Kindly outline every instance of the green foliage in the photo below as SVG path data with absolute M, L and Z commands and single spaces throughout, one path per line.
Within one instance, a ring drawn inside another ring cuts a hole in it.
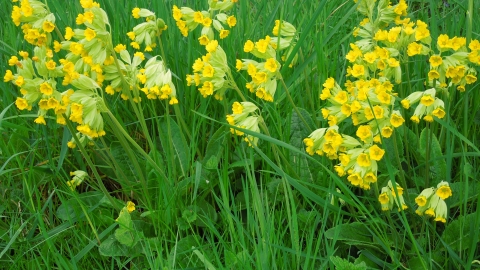
M 39 107 L 36 103 L 30 111 L 19 111 L 15 101 L 23 95 L 14 83 L 0 81 L 0 215 L 0 265 L 9 265 L 21 269 L 204 269 L 397 269 L 470 269 L 479 256 L 480 189 L 477 181 L 480 176 L 480 99 L 477 82 L 467 85 L 464 93 L 451 86 L 435 94 L 445 102 L 445 117 L 429 123 L 409 120 L 416 112 L 399 107 L 399 101 L 413 92 L 430 88 L 433 82 L 424 83 L 428 77 L 428 58 L 421 56 L 412 57 L 400 50 L 402 82 L 394 85 L 395 101 L 388 111 L 399 110 L 406 121 L 379 145 L 386 152 L 378 164 L 377 181 L 367 190 L 361 190 L 335 172 L 339 160 L 306 153 L 305 139 L 316 129 L 330 126 L 320 110 L 332 105 L 319 98 L 327 78 L 333 77 L 343 90 L 350 64 L 345 58 L 354 39 L 352 32 L 364 18 L 353 1 L 240 1 L 224 12 L 237 18 L 236 27 L 220 24 L 231 32 L 227 38 L 218 40 L 231 72 L 225 75 L 225 90 L 222 100 L 202 96 L 194 83 L 189 87 L 185 79 L 196 59 L 207 53 L 199 43 L 201 24 L 186 37 L 181 34 L 172 14 L 173 5 L 206 11 L 209 1 L 126 1 L 120 5 L 112 0 L 98 0 L 111 23 L 100 36 L 110 32 L 113 47 L 122 42 L 128 48 L 118 56 L 128 62 L 134 52 L 126 33 L 147 20 L 131 18 L 132 9 L 138 7 L 150 10 L 169 27 L 153 40 L 156 45 L 138 69 L 155 56 L 170 70 L 178 104 L 168 104 L 169 100 L 148 99 L 142 91 L 134 70 L 106 72 L 106 82 L 98 90 L 89 118 L 102 117 L 106 136 L 79 144 L 77 127 L 57 124 L 51 108 L 46 115 L 46 126 L 35 124 Z M 235 60 L 255 59 L 261 68 L 265 60 L 243 51 L 246 40 L 257 42 L 268 34 L 274 42 L 278 37 L 271 34 L 276 20 L 284 20 L 297 28 L 288 47 L 273 53 L 281 67 L 275 75 L 276 91 L 273 102 L 266 102 L 258 93 L 250 93 L 245 86 L 251 79 L 246 70 L 236 71 Z M 443 34 L 479 39 L 480 25 L 469 20 L 470 13 L 477 14 L 480 7 L 476 0 L 452 1 L 406 1 L 410 20 L 428 22 L 433 42 L 429 46 L 433 51 L 438 35 Z M 424 188 L 435 187 L 443 180 L 448 181 L 453 195 L 446 199 L 448 217 L 445 224 L 415 213 L 415 199 Z M 22 50 L 34 55 L 33 46 L 24 40 L 22 30 L 8 19 L 0 27 L 0 75 L 20 70 L 8 64 L 10 57 Z M 61 0 L 44 1 L 55 16 L 57 29 L 48 36 L 60 42 L 66 27 L 86 28 L 75 23 L 78 14 L 85 12 L 78 0 L 67 6 Z M 260 131 L 228 124 L 224 117 L 231 114 L 234 101 L 250 102 L 259 108 L 254 114 Z M 401 186 L 408 209 L 383 211 L 378 200 L 382 187 L 393 180 Z M 84 101 L 92 100 L 87 93 L 99 84 L 86 66 L 80 80 L 64 86 L 61 78 L 56 82 L 59 92 L 72 88 L 85 90 Z M 355 136 L 358 126 L 348 118 L 339 128 L 338 134 Z M 69 172 L 84 171 L 87 176 L 74 190 L 66 183 L 74 178 Z M 0 14 L 2 18 L 11 18 L 13 6 L 21 2 L 4 1 Z M 243 137 L 232 134 L 231 127 L 260 140 L 251 148 Z M 105 90 L 112 76 L 121 87 L 121 93 L 107 94 Z M 59 65 L 69 52 L 67 47 L 51 58 Z M 46 79 L 49 70 L 37 63 L 34 69 Z M 131 212 L 124 206 L 126 201 L 133 201 L 137 208 Z M 136 93 L 128 88 L 131 82 L 139 86 Z M 66 145 L 76 141 L 78 147 L 71 149 Z M 50 73 L 56 76 L 65 73 L 60 69 Z M 374 8 L 380 1 L 366 0 Z M 120 94 L 131 95 L 126 102 Z M 124 83 L 118 74 L 126 75 Z

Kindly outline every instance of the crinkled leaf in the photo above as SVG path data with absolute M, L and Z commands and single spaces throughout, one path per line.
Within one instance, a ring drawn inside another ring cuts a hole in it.
M 356 264 L 352 263 L 345 259 L 343 259 L 337 256 L 331 256 L 330 258 L 331 262 L 335 265 L 335 269 L 340 270 L 363 270 L 367 269 L 367 265 L 363 262 Z
M 170 131 L 171 137 L 168 137 L 168 128 L 166 120 L 160 124 L 162 130 L 162 134 L 160 136 L 163 148 L 164 149 L 170 149 L 170 144 L 173 144 L 173 157 L 176 163 L 176 167 L 178 172 L 183 176 L 187 175 L 188 166 L 190 158 L 190 149 L 180 128 L 173 119 L 170 119 Z
M 373 242 L 371 233 L 369 232 L 367 228 L 363 223 L 357 222 L 352 222 L 354 223 L 341 224 L 331 228 L 325 232 L 325 238 L 332 239 L 348 241 L 355 241 L 367 243 L 371 243 Z
M 428 141 L 430 153 L 429 158 L 430 163 L 429 164 L 430 168 L 430 172 L 434 174 L 431 176 L 432 182 L 432 186 L 436 186 L 441 181 L 445 180 L 446 170 L 446 162 L 445 158 L 442 153 L 440 145 L 434 133 L 428 134 L 429 132 L 427 128 L 422 130 L 420 137 L 420 146 L 421 152 L 425 158 L 426 157 L 427 141 Z M 428 135 L 431 138 L 427 138 Z
M 475 219 L 477 214 L 475 212 L 465 216 L 461 216 L 447 225 L 442 235 L 442 238 L 446 243 L 449 247 L 457 251 L 464 250 L 472 246 L 472 241 L 477 244 L 480 240 L 480 234 L 477 233 L 477 238 L 473 239 L 475 235 L 475 230 L 478 230 L 478 227 L 474 228 Z
M 225 146 L 226 138 L 228 131 L 225 127 L 221 127 L 215 132 L 209 140 L 207 146 L 206 151 L 203 162 L 202 162 L 206 169 L 213 169 L 217 168 L 219 159 L 223 153 L 223 150 Z
M 309 136 L 309 132 L 310 128 L 315 126 L 315 125 L 309 113 L 305 110 L 299 107 L 298 109 L 303 119 L 299 116 L 295 110 L 292 111 L 291 121 L 290 126 L 290 144 L 300 149 L 304 149 L 303 140 Z M 303 156 L 295 153 L 290 156 L 290 160 L 293 166 L 299 168 L 299 176 L 303 179 L 308 180 L 314 183 L 314 177 L 313 173 L 315 170 L 314 166 Z M 309 125 L 307 127 L 303 120 Z

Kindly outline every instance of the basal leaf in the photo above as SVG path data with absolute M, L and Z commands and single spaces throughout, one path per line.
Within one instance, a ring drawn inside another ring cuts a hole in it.
M 173 149 L 174 153 L 172 153 L 173 157 L 173 160 L 175 160 L 176 167 L 181 176 L 186 176 L 187 174 L 188 166 L 190 158 L 190 149 L 181 130 L 177 124 L 173 119 L 170 119 L 170 131 L 171 137 L 168 137 L 168 126 L 166 120 L 160 124 L 162 130 L 162 134 L 160 136 L 164 150 L 166 149 L 170 149 L 170 144 L 172 144 Z
M 430 171 L 433 175 L 432 176 L 432 185 L 435 186 L 440 182 L 445 179 L 446 171 L 446 161 L 441 149 L 440 145 L 434 133 L 428 134 L 429 132 L 427 128 L 422 130 L 420 137 L 420 147 L 421 151 L 426 158 L 427 144 L 428 142 L 429 146 L 428 147 L 430 152 L 429 157 L 429 161 Z
M 479 238 L 477 233 L 477 239 L 473 239 L 474 235 L 474 230 L 478 230 L 478 228 L 473 228 L 475 222 L 476 214 L 475 212 L 465 216 L 461 216 L 447 225 L 442 235 L 442 238 L 446 243 L 449 247 L 457 251 L 461 251 L 471 247 L 473 241 L 477 244 L 480 240 L 480 236 Z

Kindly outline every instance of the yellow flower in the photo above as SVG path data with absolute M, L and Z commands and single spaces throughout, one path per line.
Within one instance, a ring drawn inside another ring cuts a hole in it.
M 193 20 L 194 22 L 202 24 L 204 19 L 204 17 L 202 13 L 203 12 L 197 11 L 193 13 Z
M 94 15 L 94 13 L 90 11 L 89 11 L 87 12 L 86 12 L 83 14 L 84 22 L 86 21 L 90 23 L 90 24 L 93 23 Z
M 235 17 L 236 16 L 231 15 L 233 16 L 229 16 L 227 19 L 227 23 L 230 28 L 234 27 L 236 25 L 237 21 Z
M 363 125 L 359 127 L 356 132 L 357 137 L 359 137 L 362 141 L 366 142 L 365 141 L 372 136 L 371 127 L 367 125 Z
M 72 28 L 68 27 L 66 27 L 65 39 L 68 40 L 69 40 L 74 36 L 74 32 Z
M 205 66 L 203 70 L 203 74 L 201 74 L 205 77 L 211 77 L 209 78 L 213 77 L 214 73 L 214 68 L 210 65 L 206 66 Z
M 180 9 L 175 5 L 174 5 L 172 9 L 172 13 L 175 20 L 176 21 L 177 21 L 181 20 L 182 16 L 182 13 Z
M 23 76 L 18 76 L 16 80 L 15 79 L 15 84 L 20 87 L 24 84 L 24 80 Z
M 45 120 L 43 116 L 38 116 L 34 121 L 35 123 L 40 124 L 46 125 L 46 124 Z
M 384 205 L 388 204 L 389 200 L 389 197 L 387 193 L 385 192 L 380 194 L 378 199 L 381 204 Z M 382 206 L 382 210 L 389 210 L 388 207 L 385 209 Z
M 138 52 L 134 53 L 134 58 L 135 56 L 140 58 L 142 61 L 145 60 L 145 57 L 143 53 L 141 52 Z
M 126 207 L 128 212 L 130 213 L 134 211 L 135 209 L 135 204 L 133 202 L 129 201 L 128 200 Z
M 440 75 L 438 71 L 433 69 L 431 70 L 430 70 L 428 74 L 429 80 L 439 79 L 440 77 Z
M 365 72 L 365 69 L 363 65 L 355 64 L 354 64 L 352 68 L 352 76 L 356 77 L 357 78 L 363 76 L 364 76 Z
M 433 104 L 435 100 L 434 97 L 433 97 L 429 95 L 423 95 L 420 100 L 420 103 L 428 107 L 429 106 Z
M 407 52 L 408 56 L 412 56 L 420 54 L 422 50 L 422 45 L 415 42 L 413 42 L 408 45 L 408 47 Z
M 135 19 L 139 19 L 140 18 L 139 11 L 140 13 L 140 8 L 136 7 L 132 10 L 132 15 Z
M 232 108 L 233 114 L 238 114 L 236 115 L 242 114 L 244 108 L 242 104 L 238 102 L 234 102 L 232 105 Z
M 208 17 L 204 18 L 204 19 L 202 23 L 204 27 L 210 27 L 212 23 L 212 19 Z
M 470 50 L 475 51 L 476 51 L 480 50 L 480 42 L 478 40 L 474 39 L 469 43 L 469 46 L 468 46 Z
M 229 30 L 225 30 L 223 28 L 220 32 L 220 39 L 224 39 L 225 38 L 229 35 L 230 31 Z
M 206 50 L 210 53 L 215 52 L 218 46 L 218 42 L 217 40 L 213 40 L 209 42 L 206 46 Z
M 367 154 L 363 153 L 361 153 L 357 158 L 357 164 L 362 167 L 369 167 L 371 166 L 371 162 L 370 158 Z
M 14 78 L 13 74 L 11 70 L 7 70 L 4 77 L 4 82 L 8 82 L 14 80 Z
M 131 42 L 130 44 L 133 48 L 138 50 L 139 48 L 140 50 L 140 45 L 136 42 Z
M 432 111 L 432 115 L 438 117 L 436 118 L 440 118 L 440 119 L 444 117 L 445 115 L 445 111 L 443 110 L 444 109 L 439 107 L 437 108 Z
M 204 46 L 206 46 L 209 42 L 210 41 L 207 35 L 203 35 L 199 38 L 198 39 L 200 44 Z
M 471 84 L 477 81 L 477 77 L 471 74 L 469 74 L 464 78 L 466 79 L 466 83 L 469 84 Z
M 396 128 L 400 127 L 404 122 L 405 121 L 403 117 L 399 114 L 392 113 L 390 120 L 390 123 Z
M 410 119 L 411 121 L 417 124 L 421 121 L 419 119 L 418 116 L 414 115 L 413 115 Z
M 372 160 L 379 161 L 381 160 L 385 152 L 386 151 L 382 149 L 376 145 L 374 145 L 369 148 L 369 155 Z
M 390 126 L 386 126 L 384 127 L 383 127 L 381 131 L 381 135 L 385 138 L 389 138 L 393 134 L 393 130 Z
M 53 60 L 49 60 L 49 61 L 45 63 L 46 66 L 48 70 L 54 70 L 56 66 L 56 64 Z
M 451 196 L 452 196 L 452 191 L 449 186 L 447 182 L 443 181 L 437 185 L 436 195 L 437 195 L 442 199 L 444 200 Z
M 96 33 L 93 29 L 89 28 L 87 28 L 84 32 L 85 38 L 87 41 L 91 41 L 92 39 L 96 37 Z
M 443 58 L 438 55 L 434 55 L 429 58 L 429 61 L 432 67 L 436 67 L 442 64 L 443 60 L 441 59 Z
M 351 184 L 355 186 L 359 186 L 363 181 L 363 180 L 359 174 L 357 173 L 353 174 L 352 174 L 347 177 L 347 179 Z
M 115 46 L 114 50 L 118 53 L 119 53 L 124 50 L 126 50 L 126 45 L 120 44 L 119 44 Z
M 52 95 L 53 93 L 53 89 L 49 83 L 45 82 L 40 85 L 40 92 L 43 94 L 48 95 Z
M 28 109 L 29 107 L 27 100 L 23 98 L 17 97 L 16 102 L 15 100 L 15 104 L 19 110 L 21 110 Z
M 443 49 L 450 48 L 451 47 L 451 43 L 449 38 L 448 35 L 444 34 L 443 34 L 439 36 L 437 40 L 437 44 L 439 48 L 439 49 Z
M 51 33 L 55 28 L 55 24 L 49 21 L 44 21 L 42 27 L 42 29 L 46 32 Z
M 254 44 L 251 40 L 247 40 L 244 46 L 244 52 L 248 52 L 247 53 L 252 51 L 253 50 L 255 45 Z

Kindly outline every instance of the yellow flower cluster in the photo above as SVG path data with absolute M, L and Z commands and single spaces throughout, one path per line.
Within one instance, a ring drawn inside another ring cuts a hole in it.
M 275 94 L 277 87 L 277 72 L 280 67 L 280 63 L 274 58 L 269 58 L 264 62 L 257 62 L 253 60 L 247 59 L 243 59 L 243 61 L 237 59 L 236 63 L 236 67 L 237 71 L 243 70 L 247 70 L 248 73 L 252 80 L 246 84 L 246 88 L 251 92 L 256 94 L 256 96 L 266 101 L 273 102 L 273 98 Z
M 25 23 L 20 27 L 22 28 L 25 40 L 32 45 L 40 46 L 51 43 L 52 38 L 50 33 L 54 31 L 55 27 L 55 18 L 53 14 L 48 11 L 44 3 L 33 0 L 22 0 L 19 7 L 14 4 L 11 17 L 15 25 L 19 27 L 21 23 Z
M 145 48 L 144 51 L 149 52 L 153 50 L 156 46 L 155 39 L 160 36 L 163 31 L 167 29 L 167 26 L 162 18 L 157 19 L 154 13 L 146 9 L 141 9 L 137 7 L 132 10 L 133 17 L 137 19 L 142 17 L 146 18 L 146 22 L 141 23 L 135 26 L 132 31 L 128 32 L 127 35 L 132 41 L 130 44 L 134 49 L 138 50 L 140 49 L 140 45 L 145 44 Z
M 428 84 L 440 88 L 445 88 L 451 86 L 456 87 L 457 90 L 464 92 L 466 84 L 471 84 L 477 81 L 477 71 L 468 65 L 470 64 L 480 65 L 480 57 L 477 55 L 480 50 L 480 42 L 477 40 L 473 40 L 467 45 L 471 52 L 467 53 L 467 48 L 466 39 L 463 37 L 457 37 L 449 38 L 447 34 L 443 34 L 438 37 L 437 44 L 438 53 L 433 54 L 429 57 L 430 69 L 428 75 Z
M 76 187 L 80 185 L 88 175 L 85 171 L 79 170 L 77 170 L 73 172 L 70 172 L 70 176 L 73 176 L 71 180 L 67 182 L 68 187 L 73 191 L 77 188 Z
M 252 80 L 246 84 L 246 88 L 252 93 L 255 93 L 257 97 L 269 102 L 273 102 L 274 97 L 277 87 L 277 76 L 281 65 L 276 59 L 276 52 L 289 49 L 282 57 L 284 59 L 290 55 L 293 47 L 296 30 L 294 26 L 287 22 L 276 20 L 273 32 L 278 38 L 268 36 L 255 42 L 248 39 L 244 45 L 244 52 L 250 53 L 257 57 L 266 60 L 263 62 L 259 62 L 249 59 L 236 60 L 236 71 L 246 70 Z
M 422 119 L 428 122 L 433 122 L 433 116 L 440 118 L 443 118 L 445 115 L 444 106 L 444 102 L 440 99 L 435 96 L 436 92 L 436 88 L 432 88 L 425 91 L 421 91 L 415 92 L 411 94 L 401 101 L 402 106 L 407 109 L 409 109 L 411 105 L 415 104 L 419 102 L 414 112 L 414 115 L 409 119 L 415 123 L 419 123 L 420 119 Z
M 233 113 L 226 116 L 227 121 L 230 125 L 235 126 L 241 128 L 250 130 L 254 132 L 261 132 L 258 125 L 259 121 L 259 116 L 255 115 L 251 116 L 250 114 L 254 113 L 259 108 L 251 102 L 233 102 L 232 109 Z M 258 137 L 255 137 L 251 135 L 245 135 L 245 133 L 237 129 L 231 128 L 230 130 L 232 134 L 239 136 L 244 136 L 244 141 L 248 142 L 249 146 L 257 145 L 258 141 Z
M 392 183 L 389 179 L 387 186 L 383 187 L 379 196 L 378 199 L 381 204 L 381 207 L 383 211 L 387 211 L 392 210 L 394 204 L 397 206 L 399 211 L 400 211 L 404 210 L 408 208 L 404 201 L 403 194 L 403 189 L 397 182 L 395 188 L 394 188 Z
M 320 99 L 329 101 L 332 105 L 321 109 L 323 118 L 327 120 L 330 126 L 337 125 L 349 117 L 351 117 L 353 124 L 358 127 L 357 131 L 357 135 L 364 143 L 381 142 L 380 134 L 385 138 L 389 138 L 393 132 L 393 129 L 399 127 L 403 124 L 404 120 L 399 111 L 393 110 L 395 95 L 393 92 L 393 85 L 385 78 L 365 80 L 361 79 L 354 82 L 348 80 L 345 84 L 346 90 L 342 90 L 334 78 L 328 78 L 323 85 L 324 87 L 320 95 Z M 365 123 L 368 125 L 358 126 Z
M 447 213 L 448 215 L 448 209 L 446 204 L 444 200 L 451 196 L 452 196 L 452 191 L 450 188 L 448 182 L 443 181 L 438 184 L 436 188 L 432 188 L 434 187 L 424 189 L 416 198 L 415 201 L 418 206 L 416 212 L 419 216 L 425 214 L 428 216 L 434 217 L 434 220 L 446 223 Z
M 228 88 L 234 88 L 235 83 L 228 79 L 232 76 L 228 76 L 231 72 L 228 66 L 226 55 L 223 49 L 218 44 L 218 40 L 210 40 L 205 46 L 207 54 L 195 60 L 195 61 L 192 67 L 194 74 L 192 75 L 188 74 L 186 78 L 188 86 L 195 84 L 202 95 L 205 98 L 214 94 L 215 93 L 214 97 L 218 100 L 223 100 L 225 92 Z
M 220 12 L 213 16 L 213 11 L 227 11 L 231 9 L 236 1 L 232 0 L 226 0 L 224 1 L 209 1 L 209 7 L 208 11 L 195 11 L 188 7 L 183 7 L 179 8 L 175 5 L 173 6 L 172 13 L 177 26 L 183 36 L 187 37 L 189 32 L 193 31 L 198 25 L 202 25 L 201 36 L 209 40 L 214 40 L 214 28 L 219 34 L 219 38 L 222 39 L 226 38 L 231 33 L 226 27 L 230 29 L 236 25 L 237 20 L 234 15 L 229 16 L 222 12 Z
M 170 70 L 166 68 L 164 62 L 157 60 L 157 57 L 152 57 L 146 64 L 144 69 L 142 73 L 137 74 L 137 78 L 145 85 L 140 90 L 146 94 L 148 99 L 170 99 L 169 104 L 171 105 L 178 104 L 178 101 L 176 97 L 176 89 L 172 81 L 172 74 Z

